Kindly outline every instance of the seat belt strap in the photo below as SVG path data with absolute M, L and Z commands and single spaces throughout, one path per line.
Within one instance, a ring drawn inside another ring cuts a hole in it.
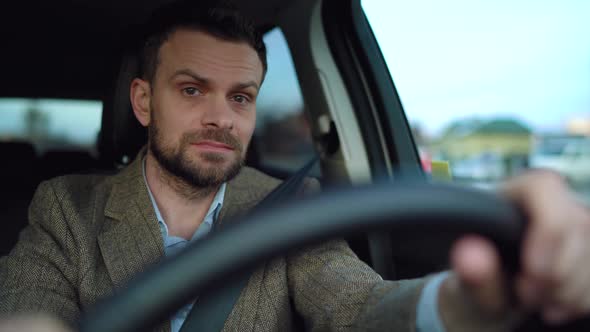
M 241 293 L 247 284 L 253 271 L 243 272 L 236 280 L 224 284 L 223 288 L 219 290 L 205 293 L 198 297 L 181 328 L 180 332 L 218 332 L 222 330 L 224 325 Z M 255 208 L 255 210 L 264 209 L 281 202 L 286 201 L 294 196 L 301 190 L 304 179 L 315 164 L 319 158 L 315 157 L 303 167 L 276 188 L 263 199 Z
M 307 162 L 304 166 L 282 183 L 266 196 L 254 209 L 254 211 L 268 208 L 278 203 L 286 201 L 294 197 L 301 189 L 303 185 L 303 181 L 309 173 L 318 160 L 318 156 L 314 156 L 311 160 Z
M 186 332 L 190 331 L 199 332 L 217 332 L 222 330 L 224 324 L 238 299 L 241 292 L 245 287 L 252 273 L 250 272 L 244 272 L 238 279 L 228 283 L 224 283 L 223 288 L 213 292 L 204 294 L 197 299 L 182 326 L 180 332 Z

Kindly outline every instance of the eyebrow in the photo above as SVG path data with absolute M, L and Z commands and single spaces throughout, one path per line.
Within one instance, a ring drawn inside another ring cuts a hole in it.
M 180 69 L 175 71 L 171 78 L 172 80 L 178 76 L 188 76 L 204 85 L 210 84 L 211 80 L 207 78 L 201 76 L 189 69 Z M 234 90 L 241 90 L 249 88 L 254 88 L 258 93 L 259 89 L 259 85 L 254 81 L 246 81 L 248 82 L 239 83 L 235 84 L 232 88 Z
M 201 76 L 189 69 L 182 69 L 175 71 L 171 77 L 172 80 L 178 76 L 188 76 L 197 81 L 201 83 L 206 84 L 210 83 L 210 79 Z
M 257 83 L 254 81 L 249 81 L 247 82 L 235 84 L 233 88 L 235 90 L 243 90 L 251 87 L 255 89 L 258 93 L 259 89 L 259 87 Z

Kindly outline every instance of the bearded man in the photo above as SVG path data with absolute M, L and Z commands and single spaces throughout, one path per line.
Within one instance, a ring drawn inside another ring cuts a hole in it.
M 140 52 L 141 73 L 130 85 L 130 99 L 136 119 L 148 130 L 148 143 L 131 164 L 116 175 L 73 175 L 50 180 L 40 185 L 30 206 L 29 223 L 11 254 L 0 261 L 0 313 L 48 313 L 75 327 L 82 312 L 164 257 L 172 255 L 228 220 L 251 209 L 281 182 L 243 165 L 245 154 L 255 128 L 256 100 L 266 72 L 266 51 L 260 33 L 235 12 L 217 8 L 172 6 L 158 12 Z M 386 281 L 356 257 L 344 241 L 333 241 L 266 262 L 252 274 L 225 323 L 224 331 L 288 331 L 294 329 L 295 315 L 300 316 L 310 330 L 344 330 L 369 327 L 382 330 L 410 331 L 502 329 L 510 325 L 519 309 L 510 307 L 502 285 L 504 281 L 496 250 L 485 240 L 471 237 L 459 240 L 453 253 L 453 273 L 415 280 Z M 523 252 L 525 271 L 519 291 L 519 302 L 543 311 L 547 319 L 564 320 L 589 311 L 587 291 L 569 293 L 568 285 L 580 285 L 581 290 L 589 290 L 586 264 L 582 264 L 590 247 L 587 241 L 564 241 L 589 232 L 590 215 L 572 199 L 561 179 L 549 173 L 533 173 L 514 180 L 506 186 L 503 194 L 522 205 L 532 218 Z M 179 331 L 190 310 L 198 310 L 198 301 L 184 307 L 158 329 Z M 534 287 L 552 276 L 558 263 L 564 269 L 557 280 L 541 289 L 551 293 L 540 295 Z M 553 244 L 552 260 L 543 259 L 547 243 Z M 318 183 L 308 179 L 304 190 L 314 191 Z M 560 222 L 567 215 L 568 223 Z

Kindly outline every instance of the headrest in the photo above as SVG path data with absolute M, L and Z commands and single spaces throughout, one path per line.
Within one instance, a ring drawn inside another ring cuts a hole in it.
M 104 161 L 110 161 L 124 165 L 133 160 L 139 151 L 147 142 L 147 131 L 137 120 L 134 116 L 130 100 L 130 88 L 132 80 L 138 76 L 138 62 L 136 56 L 129 54 L 125 54 L 122 58 L 118 74 L 112 91 L 112 95 L 104 100 L 101 136 L 99 140 L 99 149 L 101 157 Z
M 3 186 L 0 192 L 0 198 L 5 199 L 20 199 L 24 197 L 26 199 L 30 198 L 37 184 L 38 176 L 37 168 L 38 162 L 36 152 L 32 144 L 25 142 L 0 142 L 0 157 L 2 161 L 0 176 L 0 182 Z
M 31 143 L 25 142 L 12 141 L 10 142 L 0 142 L 0 157 L 1 155 L 5 166 L 8 165 L 19 164 L 25 162 L 33 162 L 36 158 L 36 153 L 34 148 Z
M 66 174 L 79 173 L 85 173 L 97 169 L 98 165 L 96 160 L 87 151 L 67 150 L 53 150 L 47 152 L 40 158 L 40 164 L 44 166 L 39 171 L 43 179 L 47 179 Z

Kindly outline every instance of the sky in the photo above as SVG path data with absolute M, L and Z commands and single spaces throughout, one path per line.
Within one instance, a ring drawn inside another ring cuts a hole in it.
M 537 131 L 559 131 L 568 119 L 590 116 L 590 1 L 580 0 L 362 0 L 362 4 L 385 58 L 410 122 L 420 125 L 432 134 L 438 133 L 453 120 L 475 116 L 487 119 L 498 116 L 513 117 L 521 120 Z

